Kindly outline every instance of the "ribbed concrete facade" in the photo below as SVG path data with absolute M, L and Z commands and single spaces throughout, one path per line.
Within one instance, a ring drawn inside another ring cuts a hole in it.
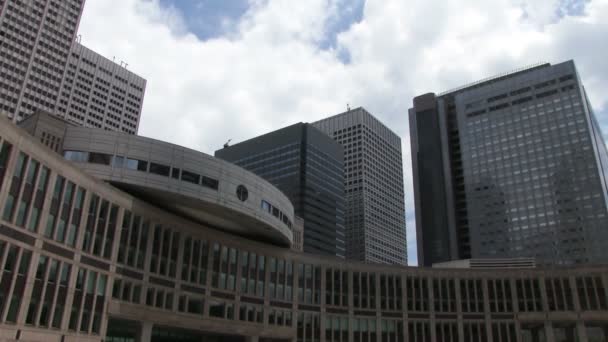
M 69 55 L 66 74 L 56 108 L 56 115 L 66 120 L 81 126 L 101 128 L 133 134 L 137 134 L 146 86 L 146 80 L 116 63 L 84 46 L 79 43 L 75 42 Z
M 146 81 L 123 67 L 76 42 L 77 32 L 85 1 L 81 0 L 66 0 L 62 1 L 48 0 L 16 1 L 0 0 L 0 29 L 1 33 L 0 56 L 0 114 L 6 115 L 16 123 L 41 110 L 83 126 L 102 128 L 136 134 L 138 127 Z
M 50 0 L 36 1 L 16 1 L 0 0 L 0 25 L 2 32 L 2 43 L 0 47 L 0 111 L 5 113 L 16 122 L 28 116 L 38 109 L 53 112 L 59 95 L 72 43 L 75 39 L 84 4 L 83 0 L 54 1 Z
M 346 235 L 346 253 L 347 259 L 379 263 L 407 265 L 407 248 L 401 144 L 401 138 L 363 108 L 356 108 L 311 124 L 343 145 L 344 151 L 344 176 L 347 202 L 345 219 Z
M 0 334 L 0 341 L 269 341 L 497 341 L 605 341 L 608 327 L 608 265 L 595 265 L 548 269 L 520 270 L 467 270 L 429 269 L 367 264 L 294 252 L 285 247 L 257 242 L 201 224 L 148 203 L 147 196 L 134 196 L 92 176 L 78 166 L 84 164 L 67 161 L 3 118 L 0 122 Z M 234 201 L 241 201 L 242 192 L 236 192 Z M 257 189 L 249 188 L 249 196 L 254 196 Z

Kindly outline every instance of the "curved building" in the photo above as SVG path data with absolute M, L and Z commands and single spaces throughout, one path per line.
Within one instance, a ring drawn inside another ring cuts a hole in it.
M 390 342 L 403 341 L 497 341 L 606 341 L 608 326 L 608 265 L 592 265 L 550 269 L 500 270 L 460 269 L 429 269 L 348 262 L 342 259 L 294 252 L 288 248 L 292 242 L 293 207 L 278 190 L 252 174 L 200 153 L 150 139 L 85 129 L 65 129 L 63 148 L 67 160 L 4 118 L 0 123 L 0 341 L 322 341 Z M 174 170 L 179 168 L 179 177 L 173 178 Z M 203 176 L 216 181 L 204 183 Z

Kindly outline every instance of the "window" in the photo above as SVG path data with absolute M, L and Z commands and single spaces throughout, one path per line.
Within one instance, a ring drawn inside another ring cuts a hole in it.
M 269 212 L 270 214 L 271 209 L 271 205 L 267 201 L 263 200 L 261 202 L 261 208 L 265 211 Z
M 200 175 L 184 170 L 182 170 L 181 180 L 184 181 L 196 184 L 199 184 L 200 182 Z
M 88 152 L 78 151 L 65 151 L 64 154 L 64 158 L 67 160 L 77 162 L 87 162 L 89 159 L 89 154 Z
M 168 166 L 151 162 L 149 172 L 155 174 L 168 177 L 170 173 L 170 167 Z
M 121 156 L 114 156 L 112 162 L 112 166 L 115 167 L 121 168 L 125 166 L 124 165 L 125 158 Z
M 203 176 L 202 179 L 202 185 L 209 188 L 216 190 L 218 189 L 219 182 L 218 181 L 218 180 Z
M 173 168 L 172 171 L 171 177 L 175 179 L 180 179 L 180 169 L 178 168 Z
M 142 171 L 147 171 L 147 163 L 148 162 L 135 159 L 127 158 L 126 161 L 126 168 L 128 169 Z
M 109 165 L 111 161 L 112 157 L 111 155 L 101 153 L 97 153 L 91 152 L 89 155 L 88 162 L 96 164 Z
M 280 218 L 280 212 L 278 208 L 274 207 L 272 207 L 272 215 L 278 218 L 279 216 Z

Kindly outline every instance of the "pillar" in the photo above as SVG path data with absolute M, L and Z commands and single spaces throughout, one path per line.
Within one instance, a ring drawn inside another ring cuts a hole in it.
M 140 325 L 136 339 L 136 342 L 151 342 L 153 323 L 151 322 L 141 322 Z

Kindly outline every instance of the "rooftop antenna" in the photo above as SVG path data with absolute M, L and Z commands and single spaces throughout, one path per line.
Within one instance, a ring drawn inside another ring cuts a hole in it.
M 347 111 L 350 111 L 351 109 L 349 104 L 347 102 Z
M 229 147 L 229 143 L 230 143 L 232 139 L 229 139 L 223 146 L 224 148 L 228 148 Z

